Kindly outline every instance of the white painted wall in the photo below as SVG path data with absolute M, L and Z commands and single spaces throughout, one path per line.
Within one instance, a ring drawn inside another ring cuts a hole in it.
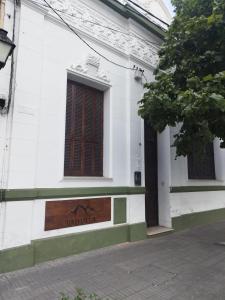
M 225 191 L 213 191 L 211 192 L 202 192 L 180 193 L 174 193 L 170 194 L 171 217 L 174 217 L 182 215 L 191 213 L 207 211 L 216 209 L 225 208 Z M 219 147 L 219 140 L 215 138 L 214 145 L 214 152 L 215 166 L 216 180 L 192 180 L 188 179 L 187 158 L 185 157 L 180 157 L 175 160 L 175 148 L 171 146 L 171 186 L 221 186 L 225 185 L 225 150 Z M 170 128 L 170 144 L 172 145 L 173 141 L 173 137 L 177 130 L 176 128 Z
M 4 183 L 8 189 L 81 187 L 134 186 L 134 171 L 142 171 L 142 183 L 144 187 L 144 129 L 143 122 L 137 115 L 138 103 L 144 91 L 143 87 L 144 79 L 140 82 L 135 80 L 133 71 L 120 68 L 102 59 L 100 61 L 100 69 L 106 74 L 110 81 L 106 84 L 103 79 L 92 78 L 94 84 L 107 85 L 105 99 L 106 103 L 105 107 L 105 131 L 108 135 L 105 147 L 105 157 L 104 178 L 64 178 L 63 173 L 67 74 L 75 72 L 71 65 L 85 64 L 86 57 L 93 52 L 61 24 L 45 9 L 38 8 L 30 1 L 22 0 L 21 17 L 16 78 L 15 106 L 13 118 L 9 166 L 8 179 Z M 118 63 L 130 67 L 137 66 L 145 70 L 145 75 L 148 81 L 153 80 L 153 71 L 156 61 L 155 47 L 143 41 L 147 39 L 154 42 L 159 42 L 158 38 L 151 34 L 133 21 L 124 18 L 104 5 L 99 1 L 83 1 L 73 0 L 74 7 L 83 12 L 85 18 L 95 17 L 99 20 L 126 32 L 126 34 L 117 34 L 91 26 L 80 24 L 77 18 L 74 24 L 78 31 L 94 48 L 105 56 Z M 174 149 L 170 148 L 174 131 L 167 128 L 163 133 L 158 136 L 159 214 L 160 225 L 171 227 L 171 217 L 187 213 L 224 207 L 223 192 L 173 194 L 169 194 L 169 186 L 177 186 L 211 184 L 224 184 L 225 176 L 225 159 L 224 150 L 220 150 L 215 140 L 216 168 L 217 181 L 190 181 L 187 177 L 187 160 L 183 158 L 175 159 Z M 94 229 L 111 227 L 113 221 L 109 222 L 57 230 L 49 232 L 44 232 L 44 213 L 46 200 L 38 200 L 7 203 L 0 203 L 0 250 L 26 244 L 31 240 Z M 145 218 L 145 204 L 144 195 L 127 196 L 127 220 L 129 224 L 144 222 Z M 0 116 L 0 158 L 2 163 L 3 147 L 7 141 L 3 133 L 6 125 L 6 117 Z M 6 92 L 8 87 L 9 65 L 0 74 L 0 84 Z M 142 41 L 135 36 L 141 37 Z
M 162 0 L 133 0 L 133 2 L 134 2 L 158 18 L 164 21 L 165 22 L 170 23 L 172 18 L 170 13 L 166 6 Z M 151 18 L 149 14 L 145 13 L 142 9 L 139 9 L 139 11 L 155 22 L 158 23 L 156 19 L 155 18 Z M 130 2 L 125 0 L 118 0 L 123 4 L 127 3 L 126 2 L 131 5 L 135 8 L 138 9 L 137 7 Z M 160 22 L 159 24 L 162 26 L 162 25 Z
M 127 197 L 127 222 L 130 224 L 141 223 L 145 222 L 145 199 L 144 195 L 131 195 Z
M 133 173 L 138 167 L 143 174 L 143 145 L 140 145 L 143 140 L 142 120 L 137 115 L 138 107 L 137 103 L 143 92 L 143 85 L 134 80 L 133 71 L 120 68 L 102 59 L 99 66 L 107 75 L 110 80 L 111 87 L 106 101 L 110 103 L 107 114 L 112 121 L 105 128 L 111 136 L 108 142 L 109 146 L 107 154 L 109 165 L 106 178 L 91 179 L 73 178 L 68 179 L 63 176 L 66 96 L 67 70 L 73 65 L 82 64 L 88 55 L 93 53 L 86 45 L 65 28 L 48 16 L 45 11 L 40 11 L 29 6 L 25 2 L 21 9 L 21 27 L 18 59 L 17 86 L 15 98 L 15 107 L 8 188 L 58 187 L 107 186 L 118 186 L 133 185 Z M 98 40 L 90 41 L 89 37 L 85 37 L 97 50 L 110 59 L 125 66 L 131 66 L 135 64 L 142 67 L 138 62 L 112 48 L 107 47 Z M 138 34 L 141 30 L 139 26 L 131 23 L 124 18 L 97 2 L 98 13 L 110 14 L 111 20 L 117 17 L 116 22 L 123 28 L 129 27 Z M 145 63 L 145 72 L 152 74 L 152 68 Z M 146 29 L 141 31 L 142 35 L 148 38 Z M 93 7 L 95 2 L 91 1 L 89 5 Z
M 225 150 L 220 148 L 219 145 L 219 141 L 217 138 L 214 142 L 214 154 L 215 164 L 216 180 L 192 180 L 188 179 L 187 157 L 178 157 L 176 158 L 175 148 L 171 146 L 171 186 L 186 186 L 191 185 L 189 186 L 214 185 L 224 185 L 225 183 Z M 171 128 L 170 131 L 170 143 L 172 146 L 174 138 L 173 137 L 177 130 L 176 128 Z
M 144 2 L 149 2 L 148 9 L 151 13 L 169 24 L 170 24 L 172 19 L 171 15 L 163 1 L 159 0 L 148 1 L 148 0 Z
M 0 229 L 1 237 L 0 246 L 0 250 L 25 245 L 30 243 L 32 231 L 31 231 L 33 219 L 33 209 L 34 201 L 21 201 L 19 202 L 11 202 L 1 203 L 1 210 L 2 214 L 1 215 L 3 222 L 0 223 Z
M 108 228 L 113 226 L 114 213 L 113 209 L 114 203 L 114 198 L 125 197 L 127 198 L 127 224 L 132 224 L 145 222 L 145 200 L 144 195 L 131 195 L 127 196 L 121 195 L 111 198 L 111 221 L 93 224 L 79 226 L 60 229 L 48 231 L 44 231 L 45 215 L 45 205 L 47 200 L 40 200 L 0 203 L 2 212 L 5 214 L 1 215 L 0 224 L 1 239 L 0 242 L 0 250 L 30 244 L 32 240 L 47 238 L 68 234 L 86 232 L 84 231 L 103 229 Z M 71 200 L 69 199 L 58 199 L 61 200 Z M 77 198 L 71 198 L 74 200 Z
M 181 216 L 185 214 L 208 211 L 218 209 L 225 208 L 225 192 L 223 191 L 218 191 L 214 192 L 203 192 L 181 193 L 176 193 L 170 194 L 171 214 L 172 219 L 174 217 Z
M 6 186 L 7 178 L 7 163 L 8 147 L 9 141 L 8 137 L 10 129 L 7 123 L 11 116 L 12 115 L 8 116 L 1 111 L 0 112 L 0 188 Z M 0 70 L 0 94 L 6 98 L 8 103 L 9 91 L 9 86 L 11 70 L 11 57 L 9 57 L 7 62 L 4 68 Z M 5 12 L 4 24 L 4 28 L 8 33 L 8 37 L 12 40 L 13 20 L 13 6 L 11 1 L 6 1 Z
M 80 187 L 111 186 L 134 186 L 134 171 L 142 171 L 142 183 L 144 187 L 144 153 L 143 122 L 137 114 L 138 103 L 143 93 L 143 82 L 134 81 L 134 71 L 121 68 L 108 62 L 102 58 L 100 62 L 100 70 L 106 74 L 110 81 L 106 83 L 103 79 L 80 72 L 80 76 L 92 81 L 96 85 L 105 86 L 105 155 L 104 178 L 89 178 L 75 177 L 65 178 L 63 170 L 64 164 L 64 149 L 67 73 L 73 74 L 75 69 L 70 66 L 84 65 L 88 54 L 95 54 L 80 40 L 54 18 L 44 9 L 23 0 L 21 10 L 20 34 L 18 48 L 15 100 L 13 119 L 9 164 L 8 183 L 7 188 L 12 189 Z M 46 200 L 29 201 L 2 203 L 0 210 L 0 250 L 28 244 L 33 240 L 66 234 L 111 227 L 114 221 L 44 232 L 45 206 Z M 115 62 L 132 68 L 134 64 L 145 70 L 145 75 L 152 80 L 153 66 L 148 62 L 154 62 L 156 49 L 151 47 L 140 55 L 138 42 L 130 36 L 118 35 L 119 40 L 115 40 L 114 46 L 108 43 L 104 38 L 105 32 L 101 32 L 101 38 L 94 37 L 89 26 L 91 36 L 83 32 L 82 36 L 98 51 Z M 133 21 L 127 20 L 104 5 L 99 1 L 74 1 L 78 6 L 87 5 L 86 18 L 88 10 L 95 16 L 107 19 L 111 25 L 155 42 L 159 40 Z M 127 223 L 132 224 L 145 221 L 145 202 L 144 195 L 127 196 Z M 148 47 L 142 42 L 142 47 Z M 146 55 L 146 62 L 142 59 Z M 125 45 L 130 45 L 128 50 Z

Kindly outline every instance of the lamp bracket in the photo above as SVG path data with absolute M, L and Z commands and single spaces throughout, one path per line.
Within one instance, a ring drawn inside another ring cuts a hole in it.
M 6 111 L 7 101 L 8 100 L 6 95 L 2 94 L 0 94 L 0 113 L 2 114 Z

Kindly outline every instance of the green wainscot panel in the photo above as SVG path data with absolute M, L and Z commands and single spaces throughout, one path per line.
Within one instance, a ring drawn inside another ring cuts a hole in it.
M 32 246 L 33 245 L 24 245 L 26 246 L 17 247 L 5 250 L 0 251 L 0 273 L 3 273 L 17 270 L 33 266 L 34 264 L 34 250 Z
M 146 239 L 147 237 L 147 232 L 146 223 L 140 223 L 136 224 L 131 224 L 129 227 L 129 241 L 132 242 L 133 242 Z
M 225 209 L 217 209 L 215 210 L 192 213 L 179 216 L 172 219 L 172 225 L 173 229 L 178 230 L 176 231 L 187 229 L 193 227 L 212 223 L 225 220 Z
M 114 224 L 122 224 L 127 222 L 127 199 L 125 198 L 114 198 Z
M 118 225 L 108 228 L 65 235 L 45 239 L 35 240 L 29 245 L 4 250 L 0 251 L 0 273 L 4 273 L 8 272 L 33 266 L 39 263 L 84 252 L 130 241 L 136 241 L 146 239 L 146 227 L 145 223 L 139 223 L 130 225 L 126 224 L 122 225 Z
M 124 226 L 112 227 L 107 229 L 103 229 L 94 231 L 90 231 L 79 233 L 39 240 L 33 242 L 35 250 L 35 263 L 39 263 L 62 257 L 64 257 L 96 249 L 106 247 L 111 245 L 123 243 L 128 241 L 128 225 L 122 225 Z

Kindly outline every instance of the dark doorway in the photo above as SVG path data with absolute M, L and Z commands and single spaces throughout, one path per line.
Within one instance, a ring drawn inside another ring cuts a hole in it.
M 146 222 L 148 227 L 157 226 L 159 225 L 158 216 L 158 178 L 157 147 L 157 134 L 156 132 L 149 123 L 145 121 L 145 176 L 146 196 L 145 194 L 146 218 Z

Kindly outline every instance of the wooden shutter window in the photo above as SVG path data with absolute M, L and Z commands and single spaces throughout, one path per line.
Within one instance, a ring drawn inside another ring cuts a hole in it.
M 193 152 L 188 157 L 188 178 L 191 179 L 215 179 L 215 169 L 214 156 L 214 152 L 213 143 L 211 143 L 206 147 L 205 152 L 201 157 L 200 156 L 195 154 L 195 147 L 193 144 Z
M 67 98 L 66 121 L 65 151 L 64 170 L 64 176 L 103 176 L 103 92 L 87 86 L 68 80 L 67 85 Z

